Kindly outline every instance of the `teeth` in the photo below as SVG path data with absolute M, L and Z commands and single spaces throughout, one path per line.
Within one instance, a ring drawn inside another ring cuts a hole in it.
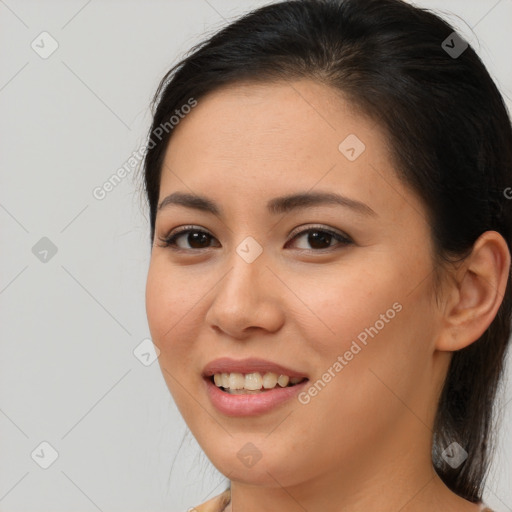
M 243 389 L 244 387 L 245 380 L 243 374 L 239 373 L 232 373 L 230 374 L 229 375 L 229 388 L 232 389 Z
M 274 373 L 266 373 L 263 378 L 263 387 L 266 389 L 271 389 L 275 387 L 277 383 L 278 379 L 278 376 Z
M 261 389 L 262 385 L 262 377 L 260 373 L 250 373 L 245 376 L 244 388 L 250 390 L 257 390 Z
M 281 388 L 290 385 L 294 385 L 305 379 L 298 377 L 290 377 L 286 375 L 280 375 L 270 372 L 263 374 L 256 372 L 246 374 L 236 373 L 223 373 L 213 374 L 214 382 L 217 387 L 221 387 L 227 390 L 239 390 L 256 391 L 274 389 L 278 384 Z
M 277 382 L 281 387 L 285 387 L 288 385 L 289 381 L 289 377 L 284 375 L 280 375 L 278 379 L 277 378 Z

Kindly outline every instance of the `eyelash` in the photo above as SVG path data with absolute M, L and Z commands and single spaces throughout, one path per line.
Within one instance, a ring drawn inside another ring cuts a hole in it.
M 299 237 L 312 232 L 325 233 L 339 241 L 339 244 L 322 249 L 300 249 L 301 251 L 310 252 L 324 252 L 331 251 L 340 246 L 347 246 L 353 244 L 353 242 L 347 235 L 330 230 L 320 226 L 312 226 L 295 234 L 289 241 L 292 241 Z M 170 248 L 174 251 L 179 252 L 186 252 L 206 250 L 212 247 L 208 247 L 199 249 L 185 249 L 177 246 L 176 241 L 179 237 L 193 232 L 204 233 L 212 238 L 216 238 L 206 231 L 193 226 L 184 226 L 174 233 L 171 232 L 167 237 L 159 237 L 160 242 L 159 246 L 165 248 Z

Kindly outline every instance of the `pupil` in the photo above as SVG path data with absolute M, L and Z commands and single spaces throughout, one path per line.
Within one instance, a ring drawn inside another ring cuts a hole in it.
M 322 242 L 326 244 L 327 248 L 330 244 L 332 237 L 330 234 L 321 232 L 310 232 L 308 238 L 308 242 L 311 246 L 315 248 L 319 248 L 318 245 L 319 240 L 322 246 Z M 320 247 L 320 248 L 324 248 L 325 247 Z
M 208 245 L 208 239 L 209 235 L 205 233 L 201 233 L 196 232 L 192 233 L 189 233 L 188 237 L 188 241 L 191 247 L 200 248 L 207 247 Z

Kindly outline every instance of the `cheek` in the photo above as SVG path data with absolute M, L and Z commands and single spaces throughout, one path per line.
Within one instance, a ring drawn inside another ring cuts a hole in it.
M 158 359 L 162 374 L 169 390 L 182 415 L 187 421 L 191 421 L 197 413 L 191 414 L 195 402 L 190 400 L 190 391 L 195 395 L 199 391 L 193 387 L 201 384 L 197 379 L 197 356 L 191 348 L 196 337 L 196 331 L 199 325 L 194 316 L 200 307 L 197 287 L 191 287 L 188 279 L 184 279 L 180 272 L 170 270 L 168 266 L 161 263 L 156 259 L 151 262 L 146 284 L 146 312 L 150 331 L 153 343 L 159 348 L 160 352 Z
M 172 269 L 160 256 L 155 256 L 150 265 L 146 283 L 146 310 L 149 326 L 154 339 L 161 342 L 164 348 L 168 343 L 172 343 L 176 330 L 181 328 L 182 321 L 197 307 L 204 290 L 199 286 L 195 285 L 193 277 L 187 272 L 181 272 L 177 269 Z
M 403 296 L 397 284 L 394 269 L 389 267 L 362 265 L 358 268 L 336 269 L 320 282 L 316 279 L 309 277 L 299 285 L 298 289 L 307 290 L 305 302 L 315 314 L 317 322 L 304 322 L 304 340 L 310 340 L 317 353 L 327 356 L 342 354 L 349 349 L 353 341 L 358 340 L 363 344 L 378 333 L 384 333 L 398 316 Z M 369 266 L 373 270 L 366 270 Z
M 174 315 L 173 300 L 173 293 L 166 284 L 165 278 L 162 277 L 163 273 L 159 271 L 158 266 L 151 261 L 146 283 L 146 313 L 151 334 L 154 343 L 162 350 L 162 341 L 166 332 L 172 324 L 172 316 Z
M 161 264 L 156 260 L 150 264 L 146 285 L 146 312 L 150 331 L 153 342 L 160 350 L 159 362 L 174 373 L 179 366 L 173 362 L 183 363 L 189 354 L 189 343 L 183 343 L 184 338 L 190 340 L 194 338 L 194 331 L 197 327 L 197 322 L 191 321 L 195 311 L 201 304 L 197 304 L 200 297 L 198 287 L 191 287 L 188 279 L 180 278 L 180 273 L 175 271 L 170 272 L 168 268 Z M 186 331 L 185 338 L 183 332 Z M 172 353 L 173 357 L 168 356 Z
M 431 305 L 431 297 L 428 285 L 419 286 L 411 292 L 414 287 L 389 266 L 387 273 L 369 273 L 358 281 L 354 277 L 343 281 L 343 285 L 352 284 L 351 293 L 345 293 L 344 287 L 332 286 L 322 290 L 322 298 L 315 304 L 323 306 L 323 320 L 336 332 L 328 337 L 321 336 L 311 326 L 304 338 L 311 343 L 312 360 L 317 357 L 314 381 L 301 398 L 312 418 L 322 418 L 325 411 L 329 411 L 332 422 L 327 426 L 319 420 L 314 427 L 327 430 L 324 435 L 366 437 L 377 438 L 385 429 L 390 428 L 407 409 L 403 403 L 410 404 L 419 416 L 426 417 L 425 408 L 414 405 L 428 402 L 427 392 L 431 378 L 429 360 L 432 350 L 432 341 L 435 337 L 435 315 Z M 345 425 L 339 432 L 333 425 Z M 345 423 L 350 417 L 350 425 Z
M 362 261 L 357 265 L 351 265 L 344 269 L 336 269 L 329 279 L 322 280 L 321 285 L 314 286 L 314 279 L 309 278 L 302 282 L 300 289 L 308 291 L 308 304 L 321 321 L 302 322 L 302 339 L 308 344 L 309 360 L 315 369 L 315 379 L 320 379 L 319 387 L 325 400 L 334 406 L 341 402 L 355 415 L 360 413 L 360 404 L 370 401 L 378 411 L 391 393 L 378 377 L 404 398 L 412 393 L 411 383 L 429 368 L 426 364 L 435 334 L 435 321 L 428 284 L 416 286 L 427 273 L 423 267 L 419 268 L 408 259 L 403 260 L 396 257 Z M 324 391 L 323 382 L 328 382 Z

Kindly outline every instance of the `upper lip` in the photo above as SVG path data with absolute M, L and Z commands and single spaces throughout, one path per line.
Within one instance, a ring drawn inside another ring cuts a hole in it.
M 291 377 L 308 378 L 303 372 L 294 370 L 273 362 L 257 358 L 249 358 L 237 360 L 228 357 L 224 357 L 213 360 L 204 367 L 203 372 L 203 377 L 210 377 L 215 374 L 224 373 L 239 373 L 246 374 L 256 372 L 263 373 L 270 372 Z

